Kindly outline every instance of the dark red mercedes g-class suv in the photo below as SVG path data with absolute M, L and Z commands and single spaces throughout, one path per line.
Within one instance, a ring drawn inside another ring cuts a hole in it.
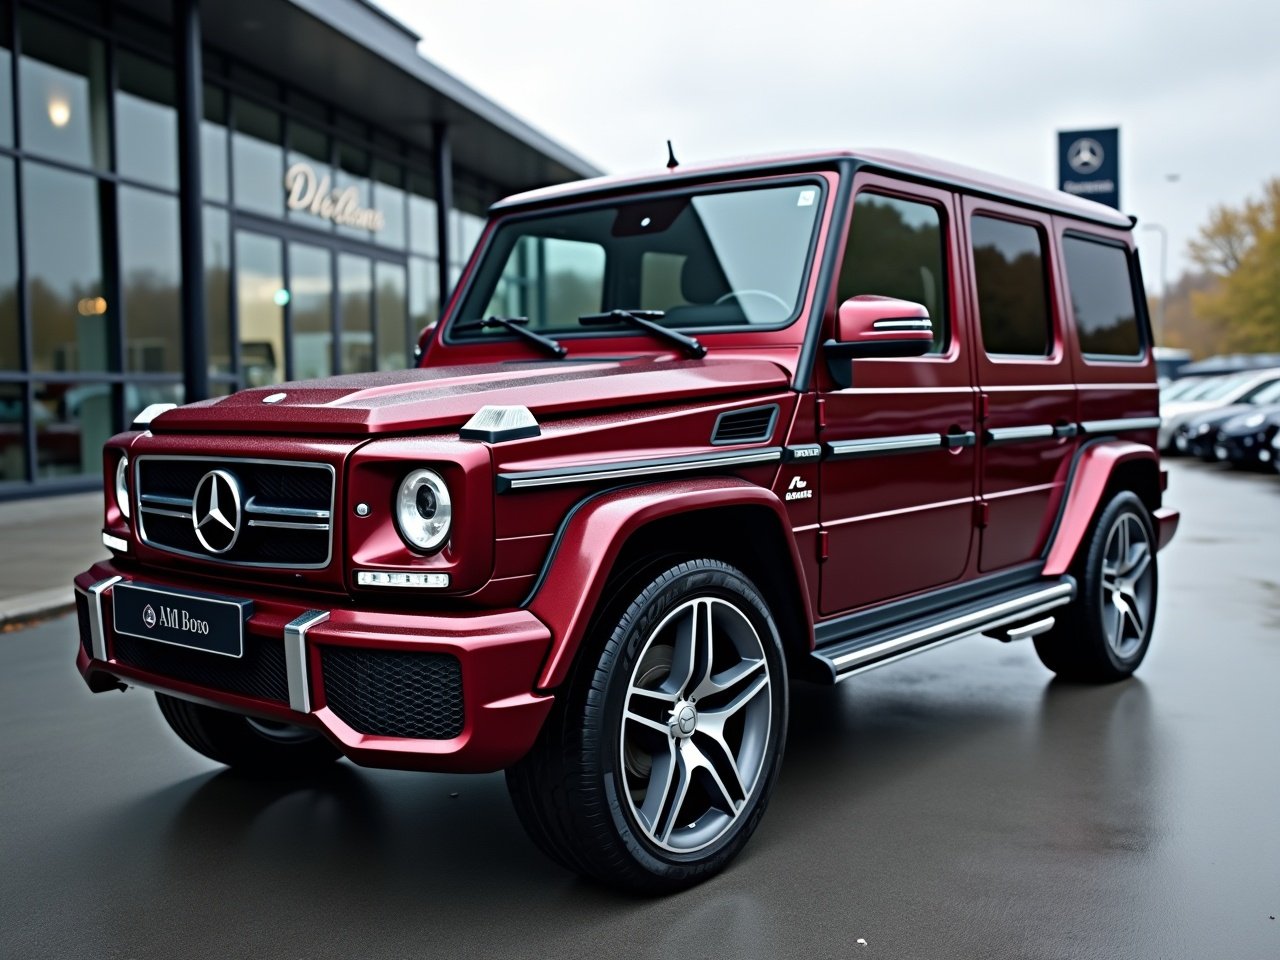
M 151 410 L 103 451 L 108 493 L 103 541 L 114 555 L 76 578 L 82 644 L 77 665 L 92 690 L 151 687 L 172 730 L 200 754 L 250 772 L 306 776 L 345 756 L 363 765 L 435 771 L 505 771 L 517 811 L 537 845 L 565 866 L 627 888 L 655 891 L 685 887 L 722 869 L 755 830 L 780 770 L 793 677 L 830 683 L 972 633 L 1032 642 L 1046 666 L 1069 679 L 1111 682 L 1131 675 L 1148 650 L 1157 600 L 1157 552 L 1176 530 L 1155 445 L 1158 394 L 1131 220 L 1090 202 L 903 153 L 872 151 L 795 156 L 583 182 L 501 201 L 439 326 L 424 336 L 418 369 L 276 385 L 161 411 Z

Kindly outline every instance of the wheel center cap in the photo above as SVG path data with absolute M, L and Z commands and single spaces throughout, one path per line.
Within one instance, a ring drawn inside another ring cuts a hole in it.
M 697 711 L 693 704 L 686 701 L 680 701 L 673 709 L 671 713 L 672 719 L 670 725 L 671 735 L 678 739 L 687 739 L 695 732 L 697 725 Z

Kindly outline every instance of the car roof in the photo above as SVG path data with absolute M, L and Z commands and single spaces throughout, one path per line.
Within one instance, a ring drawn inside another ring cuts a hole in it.
M 952 162 L 906 151 L 874 148 L 870 149 L 821 151 L 742 158 L 591 179 L 550 186 L 510 196 L 492 205 L 494 212 L 631 192 L 644 188 L 661 187 L 739 176 L 821 169 L 851 163 L 858 169 L 876 170 L 904 175 L 914 179 L 963 188 L 969 192 L 1001 198 L 1128 231 L 1137 220 L 1099 203 Z

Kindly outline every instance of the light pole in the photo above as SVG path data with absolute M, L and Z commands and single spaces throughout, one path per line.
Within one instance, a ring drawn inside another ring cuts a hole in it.
M 1157 342 L 1161 341 L 1165 333 L 1165 327 L 1166 305 L 1168 292 L 1167 273 L 1167 258 L 1168 234 L 1166 229 L 1163 225 L 1156 223 L 1145 223 L 1142 228 L 1146 230 L 1154 230 L 1160 234 L 1160 268 L 1161 286 L 1160 301 L 1157 316 L 1157 327 L 1155 338 Z

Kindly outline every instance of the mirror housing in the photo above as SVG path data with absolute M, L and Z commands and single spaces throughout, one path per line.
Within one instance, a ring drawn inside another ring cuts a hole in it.
M 860 295 L 844 301 L 839 307 L 836 323 L 837 339 L 825 341 L 824 348 L 832 376 L 841 387 L 850 387 L 852 379 L 852 359 L 912 357 L 925 355 L 932 346 L 934 332 L 927 308 L 919 303 L 876 295 Z

